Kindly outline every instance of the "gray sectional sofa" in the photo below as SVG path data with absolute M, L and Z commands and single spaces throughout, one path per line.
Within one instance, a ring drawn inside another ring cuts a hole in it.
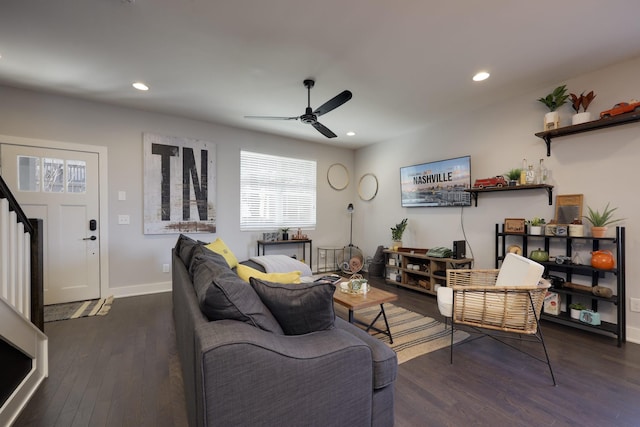
M 397 372 L 397 357 L 388 346 L 334 314 L 331 284 L 311 284 L 283 285 L 251 279 L 251 284 L 241 281 L 223 257 L 206 249 L 203 245 L 185 236 L 180 236 L 173 252 L 172 276 L 173 306 L 178 352 L 182 368 L 190 426 L 392 426 L 394 422 L 394 384 Z

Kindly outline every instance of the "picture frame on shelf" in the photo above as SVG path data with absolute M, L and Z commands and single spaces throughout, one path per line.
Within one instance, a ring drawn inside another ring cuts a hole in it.
M 523 218 L 505 218 L 504 225 L 504 232 L 508 233 L 512 233 L 525 234 L 525 226 L 526 220 Z
M 575 218 L 582 220 L 583 200 L 583 194 L 569 194 L 567 195 L 556 195 L 556 210 L 554 219 L 556 224 L 563 225 L 571 224 Z

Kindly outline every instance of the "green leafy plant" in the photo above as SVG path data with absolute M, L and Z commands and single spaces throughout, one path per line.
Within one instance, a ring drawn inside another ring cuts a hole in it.
M 534 218 L 527 221 L 528 224 L 532 226 L 541 226 L 545 224 L 545 222 L 544 218 L 534 217 Z
M 566 103 L 569 97 L 566 93 L 566 85 L 562 85 L 557 87 L 553 92 L 542 98 L 539 98 L 538 101 L 543 103 L 549 110 L 551 112 L 555 111 L 561 106 Z
M 392 236 L 392 240 L 395 241 L 400 241 L 405 230 L 407 226 L 407 222 L 408 220 L 409 219 L 405 218 L 403 220 L 394 227 L 391 227 Z
M 587 308 L 584 304 L 580 303 L 573 303 L 569 305 L 570 310 L 571 309 L 578 310 L 586 310 Z
M 522 169 L 518 168 L 515 168 L 510 170 L 506 173 L 503 175 L 509 180 L 519 180 L 521 175 Z
M 613 212 L 617 210 L 617 208 L 609 209 L 609 204 L 608 202 L 601 214 L 598 209 L 594 211 L 591 207 L 588 207 L 588 215 L 583 217 L 589 221 L 594 227 L 605 227 L 609 225 L 623 220 L 625 218 L 617 219 L 613 219 Z
M 279 230 L 283 233 L 288 233 L 288 232 L 290 228 L 291 227 L 284 227 Z
M 584 112 L 586 112 L 588 107 L 593 100 L 596 96 L 593 91 L 591 91 L 585 96 L 583 91 L 579 96 L 577 96 L 571 92 L 569 95 L 571 99 L 572 108 L 578 113 L 581 106 L 582 106 Z

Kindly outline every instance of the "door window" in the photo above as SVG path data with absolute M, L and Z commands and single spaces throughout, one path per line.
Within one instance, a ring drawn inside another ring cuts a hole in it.
M 18 168 L 18 187 L 20 191 L 39 192 L 42 187 L 42 192 L 60 193 L 64 192 L 71 193 L 86 193 L 86 162 L 79 160 L 66 160 L 51 158 L 42 158 L 30 156 L 17 156 Z

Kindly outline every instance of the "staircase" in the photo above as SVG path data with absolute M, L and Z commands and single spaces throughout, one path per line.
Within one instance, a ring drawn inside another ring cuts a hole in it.
M 42 220 L 28 220 L 0 175 L 0 377 L 4 379 L 0 384 L 0 425 L 7 426 L 12 424 L 48 374 L 48 338 L 44 333 L 42 263 Z

